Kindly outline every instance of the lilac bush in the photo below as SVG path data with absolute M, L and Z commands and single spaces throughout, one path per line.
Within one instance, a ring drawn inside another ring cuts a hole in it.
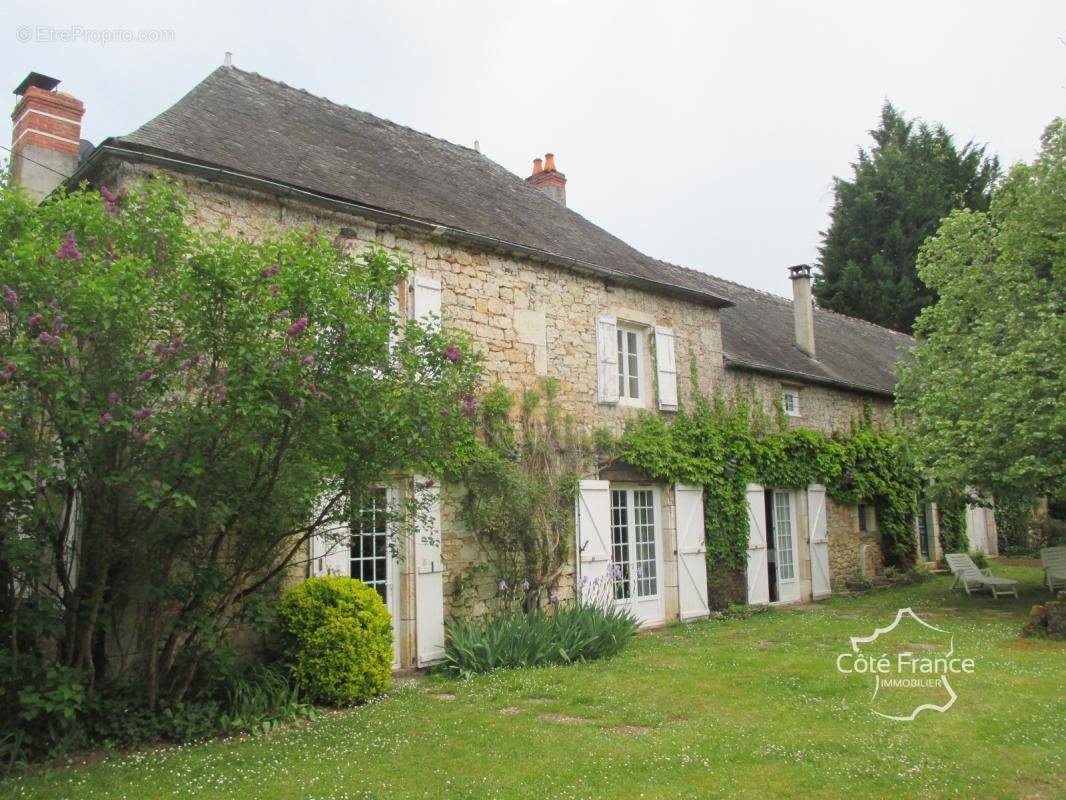
M 75 674 L 90 694 L 118 682 L 133 686 L 150 708 L 184 698 L 202 662 L 303 560 L 308 538 L 346 518 L 348 498 L 394 470 L 436 474 L 471 446 L 473 421 L 467 411 L 480 379 L 480 362 L 465 340 L 413 322 L 401 327 L 389 306 L 389 292 L 409 271 L 409 262 L 375 249 L 354 259 L 334 249 L 329 236 L 307 229 L 254 243 L 187 227 L 185 201 L 171 184 L 156 179 L 128 192 L 78 190 L 38 206 L 7 188 L 0 193 L 0 515 L 0 675 L 9 687 L 54 665 Z

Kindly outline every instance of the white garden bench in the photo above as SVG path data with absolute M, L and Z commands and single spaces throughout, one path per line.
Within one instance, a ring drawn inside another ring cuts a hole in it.
M 1066 589 L 1066 545 L 1041 549 L 1040 555 L 1045 574 L 1045 583 L 1053 595 L 1058 588 Z
M 961 583 L 968 596 L 973 591 L 981 589 L 987 589 L 992 592 L 994 598 L 1003 595 L 1013 594 L 1014 597 L 1018 597 L 1018 581 L 1011 579 L 997 577 L 992 574 L 990 569 L 980 570 L 967 553 L 957 553 L 944 556 L 955 579 L 949 590 L 953 590 Z

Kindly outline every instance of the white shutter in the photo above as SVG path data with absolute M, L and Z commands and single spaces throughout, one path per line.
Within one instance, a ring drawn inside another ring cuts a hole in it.
M 677 528 L 679 612 L 681 620 L 704 617 L 709 614 L 706 562 L 706 546 L 702 487 L 675 484 L 675 512 Z
M 747 500 L 749 520 L 749 535 L 747 572 L 748 604 L 769 604 L 769 596 L 765 508 L 764 492 L 763 487 L 757 484 L 747 484 Z
M 598 389 L 599 403 L 615 403 L 619 402 L 617 323 L 615 317 L 601 316 L 597 321 L 596 329 L 597 341 Z
M 351 549 L 349 529 L 347 525 L 335 523 L 319 531 L 310 541 L 310 560 L 309 577 L 336 576 L 348 577 L 351 573 Z
M 444 621 L 441 510 L 439 485 L 425 487 L 426 479 L 415 476 L 415 487 L 421 498 L 428 499 L 427 513 L 429 518 L 429 526 L 419 532 L 415 548 L 416 576 L 416 629 L 418 666 L 425 666 L 442 658 L 444 654 Z
M 440 280 L 432 277 L 416 275 L 413 282 L 414 296 L 414 318 L 420 322 L 425 323 L 429 320 L 435 318 L 439 323 L 442 307 L 442 286 Z
M 351 576 L 351 545 L 349 527 L 344 523 L 331 522 L 322 526 L 309 540 L 309 558 L 308 577 L 337 576 Z M 321 515 L 330 497 L 322 497 L 314 510 L 314 519 Z
M 583 600 L 596 602 L 605 598 L 610 590 L 607 586 L 610 561 L 610 482 L 601 480 L 581 480 L 577 502 L 577 549 L 579 556 L 579 586 Z
M 389 335 L 389 349 L 390 353 L 394 350 L 399 336 L 399 327 L 404 321 L 400 319 L 399 286 L 394 286 L 389 295 L 389 311 L 393 318 L 393 327 Z
M 828 551 L 826 510 L 826 487 L 820 484 L 810 484 L 807 489 L 808 528 L 811 559 L 812 596 L 815 600 L 827 597 L 831 594 L 830 573 Z
M 967 504 L 966 511 L 966 530 L 969 550 L 986 554 L 989 553 L 987 523 L 984 508 Z
M 659 408 L 663 410 L 676 411 L 678 406 L 675 342 L 675 335 L 671 328 L 656 326 L 655 333 L 656 364 L 659 401 Z

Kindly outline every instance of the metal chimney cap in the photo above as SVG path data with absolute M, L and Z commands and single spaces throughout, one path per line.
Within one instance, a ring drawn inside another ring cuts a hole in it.
M 811 267 L 807 263 L 788 267 L 790 274 L 790 279 L 794 280 L 802 278 L 809 278 L 811 275 Z
M 27 76 L 16 88 L 13 93 L 18 96 L 23 96 L 30 87 L 34 87 L 39 88 L 45 91 L 52 91 L 60 84 L 60 80 L 35 72 L 31 72 Z

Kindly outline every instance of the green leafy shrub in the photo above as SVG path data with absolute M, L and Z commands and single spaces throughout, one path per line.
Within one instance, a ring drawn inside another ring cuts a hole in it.
M 337 706 L 345 706 L 364 702 L 385 691 L 390 685 L 393 643 L 391 616 L 377 592 L 355 579 L 339 577 L 311 578 L 287 591 L 280 602 L 278 610 L 284 658 L 293 677 L 308 698 L 316 702 Z
M 512 604 L 477 620 L 450 619 L 446 624 L 447 641 L 444 660 L 438 669 L 462 677 L 501 669 L 571 663 L 610 657 L 621 651 L 638 628 L 638 622 L 629 611 L 607 603 L 575 601 L 549 609 L 538 607 L 523 611 L 519 604 Z

